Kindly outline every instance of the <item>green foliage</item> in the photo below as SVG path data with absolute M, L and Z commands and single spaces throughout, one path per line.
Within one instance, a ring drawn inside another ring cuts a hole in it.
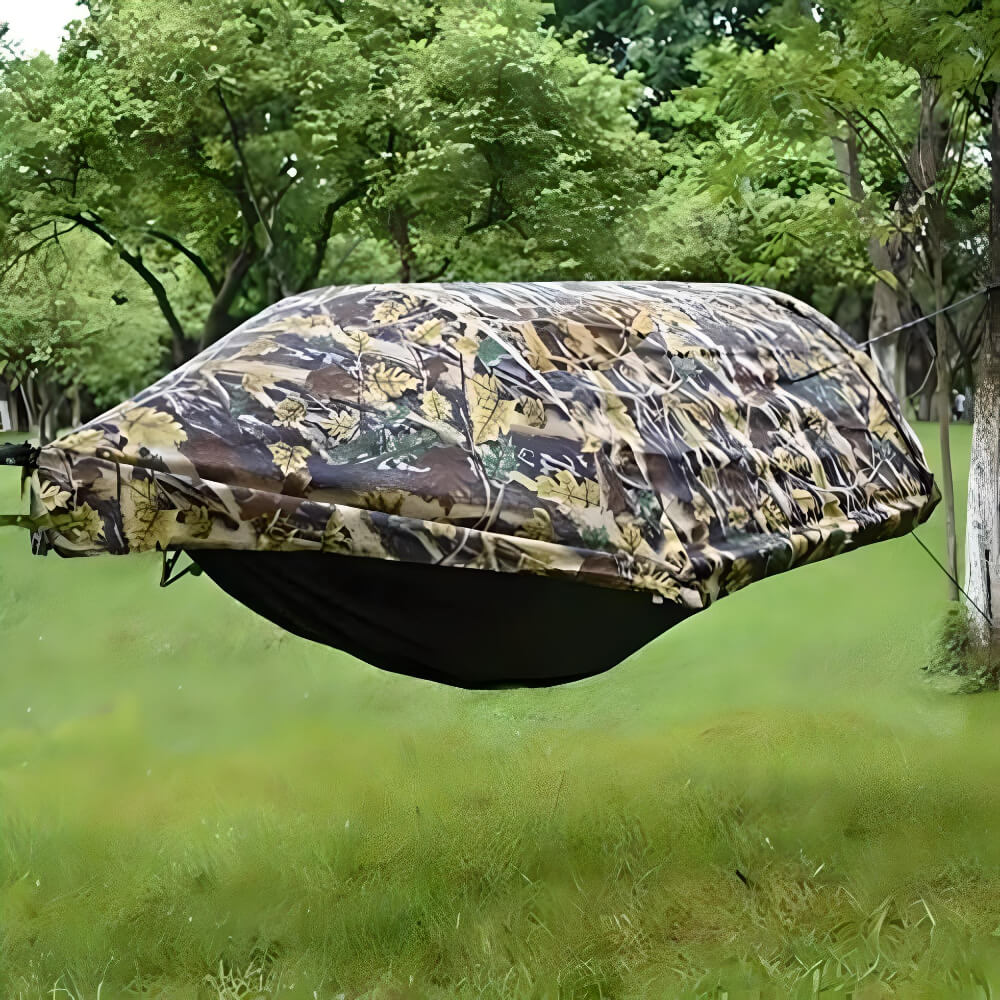
M 734 81 L 769 78 L 767 63 L 774 55 L 724 42 L 695 56 L 692 62 L 701 74 L 699 86 L 684 90 L 655 110 L 656 117 L 670 127 L 663 151 L 669 169 L 657 189 L 636 214 L 632 245 L 637 268 L 648 274 L 700 280 L 732 280 L 781 288 L 812 301 L 821 287 L 863 286 L 869 282 L 865 243 L 866 232 L 844 190 L 827 133 L 820 131 L 791 136 L 756 125 L 756 108 L 733 104 Z
M 0 362 L 4 377 L 16 385 L 26 379 L 42 380 L 70 391 L 85 391 L 97 407 L 106 407 L 143 387 L 158 374 L 163 354 L 163 328 L 152 311 L 155 307 L 145 285 L 109 253 L 70 233 L 33 256 L 25 257 L 0 280 Z
M 400 132 L 390 155 L 383 158 L 373 210 L 390 218 L 390 232 L 405 266 L 426 256 L 454 276 L 485 277 L 477 266 L 469 269 L 463 258 L 477 256 L 468 243 L 490 228 L 506 242 L 505 257 L 519 257 L 521 277 L 609 277 L 621 272 L 615 225 L 657 180 L 656 145 L 638 131 L 628 109 L 642 89 L 634 73 L 622 79 L 591 63 L 569 43 L 538 27 L 548 5 L 522 2 L 471 7 L 460 3 L 445 6 L 436 20 L 434 37 L 413 42 L 388 97 L 401 110 L 395 121 Z
M 882 272 L 909 310 L 932 311 L 931 246 L 946 258 L 945 299 L 966 294 L 984 283 L 982 241 L 987 183 L 984 128 L 969 112 L 997 67 L 1000 21 L 973 10 L 955 19 L 953 5 L 872 4 L 842 2 L 805 17 L 795 6 L 778 6 L 752 24 L 771 43 L 749 46 L 728 38 L 696 49 L 687 63 L 698 80 L 653 111 L 665 127 L 669 171 L 642 211 L 633 240 L 636 265 L 645 272 L 759 283 L 783 288 L 817 303 L 842 301 L 844 289 L 868 298 Z M 955 54 L 959 39 L 981 39 Z M 969 346 L 956 333 L 960 358 Z
M 767 47 L 770 39 L 758 29 L 758 19 L 772 4 L 758 0 L 617 0 L 556 0 L 555 9 L 563 32 L 582 32 L 595 59 L 608 61 L 620 72 L 631 70 L 638 72 L 649 89 L 643 96 L 645 112 L 673 91 L 697 83 L 698 71 L 692 62 L 697 53 L 726 39 L 751 47 Z
M 965 693 L 997 690 L 1000 685 L 1000 650 L 983 646 L 977 642 L 972 626 L 971 616 L 973 612 L 963 603 L 950 603 L 937 626 L 926 669 L 931 673 L 948 674 L 961 679 L 958 690 Z
M 53 66 L 47 58 L 4 63 L 0 103 L 10 123 L 0 153 L 8 166 L 0 192 L 12 229 L 24 235 L 50 222 L 81 228 L 126 254 L 131 267 L 148 260 L 155 270 L 197 267 L 208 287 L 203 294 L 209 340 L 244 311 L 264 306 L 281 294 L 322 280 L 333 234 L 369 235 L 395 248 L 405 280 L 463 265 L 457 253 L 462 241 L 499 226 L 509 238 L 508 255 L 522 257 L 524 272 L 583 274 L 609 260 L 609 229 L 628 207 L 621 190 L 639 191 L 654 181 L 652 147 L 637 131 L 628 109 L 640 85 L 593 65 L 569 43 L 540 28 L 548 7 L 530 0 L 482 5 L 356 2 L 337 9 L 305 2 L 251 5 L 235 0 L 180 6 L 164 2 L 93 5 Z M 176 337 L 193 341 L 199 333 L 178 321 Z
M 1000 20 L 995 2 L 975 0 L 924 0 L 919 5 L 905 0 L 883 0 L 876 6 L 856 0 L 834 0 L 831 9 L 850 21 L 858 38 L 865 39 L 873 51 L 925 75 L 933 75 L 939 79 L 941 91 L 946 94 L 956 91 L 974 101 L 986 103 L 991 86 L 1000 80 Z
M 88 391 L 105 400 L 147 371 L 153 343 L 161 343 L 175 364 L 280 297 L 319 284 L 380 281 L 651 277 L 741 281 L 778 287 L 820 305 L 862 315 L 879 271 L 926 296 L 926 279 L 871 264 L 872 243 L 917 241 L 918 228 L 933 218 L 946 255 L 948 295 L 981 282 L 986 172 L 981 119 L 962 110 L 980 106 L 996 69 L 995 20 L 973 6 L 956 11 L 944 0 L 927 8 L 934 31 L 924 32 L 924 12 L 901 0 L 878 6 L 839 0 L 808 17 L 789 4 L 649 3 L 423 0 L 210 0 L 196 4 L 157 0 L 91 0 L 55 61 L 5 52 L 0 71 L 0 268 L 21 317 L 7 326 L 33 365 L 61 355 L 81 338 L 110 343 L 98 362 L 61 360 L 46 369 L 63 387 L 86 366 Z M 920 81 L 930 73 L 941 83 L 942 107 L 954 108 L 951 150 L 964 135 L 966 154 L 948 159 L 947 220 L 932 213 L 935 190 L 909 197 L 906 157 L 920 126 Z M 125 349 L 107 327 L 103 277 L 83 270 L 108 267 L 116 256 L 115 285 L 126 271 L 147 290 L 126 296 L 151 318 L 134 325 L 142 350 Z M 25 283 L 29 259 L 51 285 L 69 267 L 58 245 L 71 246 L 79 281 L 95 290 L 41 322 L 44 285 Z M 837 152 L 852 135 L 857 138 L 859 195 L 848 182 Z

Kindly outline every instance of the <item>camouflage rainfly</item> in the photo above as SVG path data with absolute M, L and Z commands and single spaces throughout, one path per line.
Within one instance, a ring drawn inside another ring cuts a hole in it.
M 478 676 L 460 664 L 441 670 L 431 661 L 452 654 L 431 644 L 416 666 L 360 640 L 300 627 L 244 595 L 236 595 L 294 630 L 347 648 L 380 665 L 459 683 L 546 682 L 607 668 L 602 660 L 574 673 L 507 661 L 532 659 L 532 646 L 519 632 L 518 584 L 533 577 L 550 580 L 566 614 L 621 590 L 620 608 L 661 606 L 663 617 L 601 657 L 626 654 L 675 621 L 765 576 L 907 532 L 928 517 L 939 497 L 921 448 L 875 363 L 829 320 L 795 299 L 766 289 L 727 285 L 644 282 L 371 285 L 320 289 L 282 300 L 128 401 L 41 449 L 31 474 L 33 514 L 45 518 L 35 546 L 67 556 L 183 549 L 210 564 L 216 550 L 242 554 L 238 565 L 264 588 L 279 559 L 257 553 L 298 554 L 295 573 L 335 577 L 324 613 L 334 622 L 352 572 L 376 561 L 387 604 L 403 604 L 397 585 L 447 587 L 455 615 L 468 614 L 482 580 L 503 588 L 510 607 L 498 611 L 512 640 Z M 449 630 L 446 620 L 411 622 L 424 633 Z M 603 628 L 629 632 L 628 612 L 617 613 Z

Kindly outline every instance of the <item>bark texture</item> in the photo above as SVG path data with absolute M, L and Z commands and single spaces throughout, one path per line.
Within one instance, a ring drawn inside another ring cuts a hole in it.
M 971 601 L 988 616 L 987 622 L 975 607 L 970 607 L 970 618 L 981 643 L 1000 641 L 1000 286 L 1000 136 L 1000 86 L 995 86 L 992 97 L 991 120 L 991 193 L 989 231 L 991 267 L 988 306 L 988 324 L 982 349 L 980 375 L 974 402 L 974 423 L 969 482 L 966 548 L 966 590 Z
M 948 343 L 942 308 L 943 304 L 942 249 L 940 239 L 934 239 L 934 262 L 933 267 L 935 294 L 935 309 L 939 312 L 935 319 L 937 382 L 937 413 L 941 454 L 941 477 L 946 523 L 946 541 L 949 600 L 959 601 L 955 504 L 950 439 L 951 401 L 951 375 L 948 357 Z

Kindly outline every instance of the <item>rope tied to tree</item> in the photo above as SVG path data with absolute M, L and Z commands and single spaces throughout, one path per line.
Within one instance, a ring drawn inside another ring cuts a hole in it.
M 930 549 L 920 538 L 914 530 L 911 535 L 931 558 L 946 576 L 966 599 L 971 607 L 975 609 L 983 618 L 988 624 L 992 626 L 992 620 L 972 599 L 957 580 L 938 559 Z
M 907 322 L 864 341 L 858 342 L 854 345 L 857 349 L 862 349 L 911 327 L 921 324 L 939 315 L 959 307 L 1000 286 L 990 284 L 967 296 L 940 309 Z M 845 364 L 847 360 L 840 360 L 795 378 L 781 380 L 787 384 L 798 382 L 817 376 Z
M 865 347 L 913 326 L 918 325 L 938 315 L 959 307 L 1000 286 L 994 285 L 987 285 L 975 292 L 938 310 L 917 318 L 867 340 L 858 343 L 858 347 Z

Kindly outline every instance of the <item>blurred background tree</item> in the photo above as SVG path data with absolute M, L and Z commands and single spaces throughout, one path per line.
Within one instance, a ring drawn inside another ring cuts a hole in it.
M 95 3 L 62 47 L 58 61 L 9 59 L 3 66 L 0 112 L 7 123 L 0 146 L 5 276 L 71 232 L 108 247 L 148 287 L 170 337 L 170 360 L 177 364 L 268 304 L 302 289 L 336 281 L 489 277 L 491 260 L 510 277 L 622 274 L 615 242 L 616 224 L 657 180 L 657 145 L 639 131 L 630 110 L 642 87 L 633 73 L 622 78 L 588 60 L 575 44 L 542 27 L 547 6 L 527 0 L 482 7 L 455 4 L 442 11 L 424 0 L 352 3 L 251 3 L 235 0 L 180 5 L 164 1 Z

